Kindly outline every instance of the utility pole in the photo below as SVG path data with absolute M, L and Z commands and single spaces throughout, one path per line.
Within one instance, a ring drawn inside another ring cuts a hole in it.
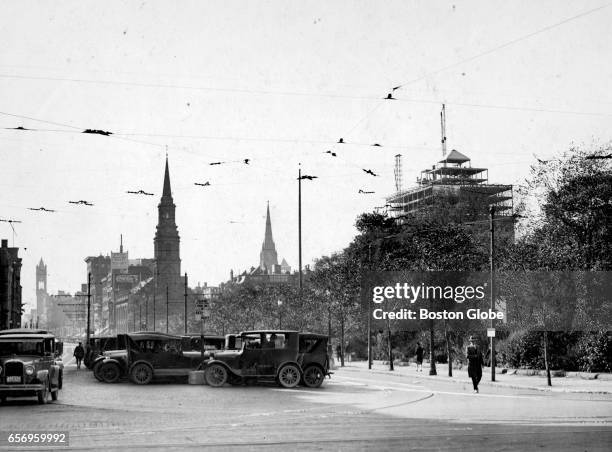
M 184 290 L 184 332 L 186 336 L 187 334 L 187 296 L 188 278 L 187 274 L 185 271 Z
M 169 288 L 167 284 L 166 287 L 166 329 L 166 333 L 170 332 L 169 331 Z
M 301 228 L 302 224 L 301 217 L 301 182 L 302 178 L 301 173 L 301 166 L 298 171 L 298 231 L 299 253 L 299 283 L 300 295 L 302 291 L 302 233 Z
M 495 307 L 494 266 L 494 236 L 495 232 L 494 223 L 495 206 L 493 204 L 490 208 L 490 280 L 490 310 L 494 311 Z M 491 381 L 495 382 L 495 338 L 492 334 L 490 337 L 490 349 L 491 357 L 490 355 L 491 369 Z M 494 329 L 494 322 L 492 317 L 490 323 L 490 328 Z
M 367 349 L 368 369 L 372 369 L 372 334 L 371 325 L 372 307 L 371 305 L 372 301 L 372 297 L 368 295 L 368 309 L 367 316 L 368 314 L 367 320 L 368 318 L 367 325 L 368 333 L 367 340 Z M 368 245 L 368 263 L 371 271 L 372 267 L 371 248 L 371 242 Z
M 88 275 L 88 282 L 87 303 L 87 320 L 86 325 L 87 329 L 86 334 L 86 345 L 88 348 L 90 341 L 90 320 L 91 298 L 91 272 L 89 272 Z

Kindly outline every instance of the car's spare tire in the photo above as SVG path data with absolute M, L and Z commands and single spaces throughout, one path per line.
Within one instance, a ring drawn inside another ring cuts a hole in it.
M 219 387 L 223 386 L 226 382 L 228 378 L 228 374 L 227 370 L 223 365 L 215 363 L 208 366 L 205 371 L 205 376 L 206 382 L 209 386 L 214 387 Z
M 300 370 L 296 365 L 292 364 L 287 364 L 282 366 L 278 373 L 277 379 L 280 385 L 286 388 L 292 388 L 296 387 L 299 383 L 301 379 L 301 374 Z

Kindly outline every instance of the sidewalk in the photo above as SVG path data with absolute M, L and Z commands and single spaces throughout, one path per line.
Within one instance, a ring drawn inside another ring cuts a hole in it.
M 492 383 L 490 368 L 484 367 L 483 376 L 479 386 L 505 387 L 509 388 L 556 392 L 612 394 L 612 380 L 582 379 L 575 372 L 568 377 L 552 377 L 552 387 L 547 386 L 547 380 L 545 376 L 529 376 L 517 374 L 502 374 L 500 369 L 496 369 L 496 381 Z M 373 361 L 372 370 L 368 370 L 367 361 L 345 362 L 345 367 L 340 367 L 338 363 L 335 372 L 369 372 L 388 375 L 393 375 L 399 378 L 417 378 L 434 379 L 441 382 L 451 382 L 459 384 L 472 384 L 467 374 L 467 368 L 459 369 L 453 369 L 453 377 L 448 377 L 448 368 L 446 364 L 436 364 L 437 376 L 429 376 L 429 363 L 424 363 L 422 372 L 416 372 L 416 366 L 413 362 L 408 366 L 394 365 L 394 371 L 389 371 L 389 366 L 381 361 Z

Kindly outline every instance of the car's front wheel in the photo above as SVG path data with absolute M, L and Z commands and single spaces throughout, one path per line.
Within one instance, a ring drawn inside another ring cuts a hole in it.
M 206 368 L 205 375 L 206 382 L 209 386 L 214 387 L 219 387 L 223 386 L 226 382 L 228 378 L 228 373 L 225 367 L 219 364 L 212 364 Z
M 294 388 L 299 384 L 301 377 L 300 369 L 296 365 L 290 364 L 285 364 L 280 370 L 277 378 L 280 385 L 286 388 Z
M 148 365 L 144 363 L 138 363 L 131 367 L 130 373 L 130 377 L 131 381 L 135 383 L 140 385 L 144 385 L 148 384 L 152 381 L 153 377 L 153 372 L 152 368 Z
M 121 373 L 119 366 L 115 363 L 107 363 L 101 364 L 99 369 L 98 374 L 102 381 L 106 383 L 115 383 L 120 379 Z
M 322 370 L 317 365 L 311 365 L 306 367 L 304 371 L 303 379 L 304 385 L 310 388 L 317 388 L 321 386 L 324 380 L 325 376 Z

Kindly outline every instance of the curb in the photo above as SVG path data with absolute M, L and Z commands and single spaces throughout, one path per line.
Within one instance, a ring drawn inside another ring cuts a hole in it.
M 524 389 L 545 392 L 575 393 L 594 394 L 612 394 L 612 390 L 597 390 L 573 388 L 554 387 L 544 387 L 523 385 L 501 382 L 481 381 L 480 386 L 499 387 L 514 389 Z M 424 378 L 432 380 L 439 380 L 440 375 L 406 375 L 398 372 L 394 372 L 375 369 L 362 369 L 358 367 L 346 366 L 340 369 L 357 372 L 361 370 L 365 370 L 369 372 L 386 375 L 390 375 L 398 378 L 413 377 Z M 446 382 L 461 384 L 471 384 L 470 380 L 459 380 L 455 377 L 446 377 Z

